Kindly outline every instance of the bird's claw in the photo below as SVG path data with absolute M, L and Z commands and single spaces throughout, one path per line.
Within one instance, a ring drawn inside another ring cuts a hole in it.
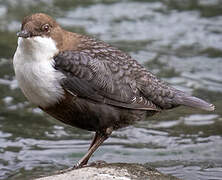
M 73 170 L 72 166 L 71 168 L 69 168 L 61 170 L 56 171 L 55 174 L 63 174 Z
M 97 167 L 102 166 L 108 163 L 106 163 L 106 162 L 102 160 L 97 160 L 99 161 L 92 162 L 86 166 L 90 167 L 95 166 Z
M 98 161 L 92 162 L 88 164 L 82 165 L 78 163 L 75 165 L 74 165 L 72 169 L 75 170 L 73 169 L 77 169 L 87 167 L 92 167 L 96 166 L 97 167 L 101 166 L 105 164 L 108 164 L 104 161 L 100 160 Z

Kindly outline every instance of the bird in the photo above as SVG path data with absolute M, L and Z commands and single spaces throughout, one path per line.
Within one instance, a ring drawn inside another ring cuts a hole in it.
M 68 31 L 62 28 L 53 18 L 46 14 L 42 13 L 36 13 L 24 17 L 20 30 L 17 34 L 18 38 L 18 44 L 13 59 L 13 65 L 16 78 L 21 89 L 25 96 L 29 101 L 54 118 L 68 125 L 94 132 L 94 136 L 87 152 L 77 163 L 74 167 L 79 168 L 86 166 L 91 156 L 104 141 L 109 138 L 112 132 L 120 128 L 126 127 L 165 110 L 171 109 L 182 105 L 209 111 L 213 111 L 215 106 L 201 99 L 188 94 L 169 85 L 165 82 L 161 80 L 149 71 L 128 54 L 105 42 L 89 36 Z

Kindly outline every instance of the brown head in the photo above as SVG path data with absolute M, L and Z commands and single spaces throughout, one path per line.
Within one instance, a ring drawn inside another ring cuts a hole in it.
M 38 36 L 45 37 L 50 37 L 55 41 L 58 48 L 58 49 L 62 50 L 71 49 L 75 48 L 75 46 L 78 40 L 77 36 L 79 36 L 77 34 L 66 31 L 61 28 L 54 19 L 47 15 L 43 13 L 37 13 L 31 15 L 24 18 L 22 23 L 21 30 L 17 34 L 18 37 L 26 38 L 30 38 Z
M 45 14 L 41 13 L 37 13 L 30 16 L 25 17 L 23 20 L 22 24 L 21 31 L 17 33 L 17 36 L 20 37 L 27 38 L 37 36 L 50 36 L 54 34 L 56 30 L 56 34 L 61 30 L 60 26 L 56 23 L 56 21 L 49 16 Z

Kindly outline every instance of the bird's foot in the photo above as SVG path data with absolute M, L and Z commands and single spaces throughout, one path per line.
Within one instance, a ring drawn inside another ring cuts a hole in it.
M 87 161 L 87 159 L 83 159 L 83 161 L 81 160 L 75 165 L 74 165 L 72 169 L 77 169 L 82 168 L 87 166 L 88 159 Z
M 99 160 L 98 161 L 92 162 L 88 164 L 82 165 L 78 163 L 72 167 L 65 169 L 56 171 L 55 174 L 55 175 L 58 174 L 63 174 L 73 170 L 82 168 L 87 167 L 101 167 L 105 165 L 106 164 L 107 164 L 105 161 Z
M 73 166 L 72 169 L 74 170 L 75 169 L 79 169 L 86 166 L 87 165 L 81 165 L 81 166 L 77 164 Z
M 74 165 L 72 169 L 77 169 L 87 167 L 96 167 L 94 166 L 99 167 L 100 167 L 106 164 L 108 164 L 104 161 L 100 160 L 98 161 L 92 162 L 88 164 L 82 165 L 81 165 L 77 163 L 78 164 Z
M 71 168 L 69 168 L 61 170 L 56 171 L 55 174 L 63 174 L 73 170 L 72 166 Z
M 97 167 L 100 167 L 108 163 L 104 162 L 106 161 L 99 160 L 98 161 L 92 162 L 86 166 L 90 167 L 95 166 Z

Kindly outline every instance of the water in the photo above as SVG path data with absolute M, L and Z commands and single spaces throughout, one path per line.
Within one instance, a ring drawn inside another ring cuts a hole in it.
M 151 71 L 175 87 L 202 98 L 215 104 L 217 108 L 215 112 L 208 112 L 182 107 L 162 113 L 140 123 L 115 132 L 96 152 L 90 161 L 103 160 L 110 162 L 135 162 L 150 165 L 164 173 L 171 174 L 186 180 L 199 179 L 222 179 L 222 64 L 222 0 L 191 0 L 175 1 L 171 0 L 147 1 L 139 1 L 127 0 L 121 1 L 109 0 L 66 1 L 53 0 L 49 1 L 42 0 L 38 1 L 30 0 L 8 1 L 0 0 L 0 179 L 30 179 L 43 175 L 52 174 L 55 170 L 62 169 L 72 166 L 86 151 L 91 140 L 92 134 L 86 131 L 69 127 L 53 119 L 28 103 L 19 89 L 15 79 L 12 64 L 12 59 L 16 46 L 16 37 L 15 33 L 20 27 L 20 22 L 25 15 L 35 12 L 45 12 L 55 17 L 60 24 L 67 29 L 77 32 L 91 35 L 110 43 L 127 52 L 142 63 Z

